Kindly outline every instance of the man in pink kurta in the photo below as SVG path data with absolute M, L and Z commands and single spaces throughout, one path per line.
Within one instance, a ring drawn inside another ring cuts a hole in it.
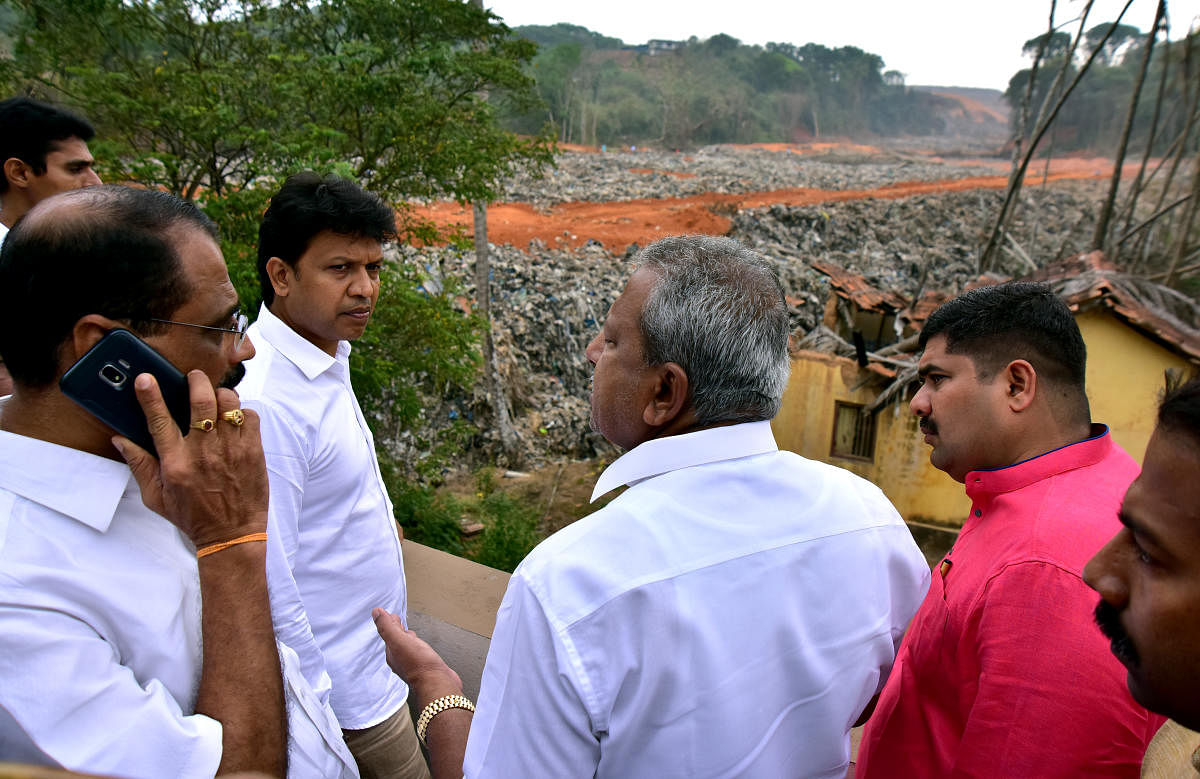
M 930 591 L 910 627 L 863 737 L 858 759 L 857 777 L 1028 777 L 1137 776 L 1146 745 L 1163 719 L 1136 705 L 1126 689 L 1124 668 L 1114 660 L 1092 619 L 1097 597 L 1080 578 L 1084 563 L 1118 530 L 1117 509 L 1139 468 L 1100 425 L 1091 424 L 1083 382 L 1085 350 L 1071 313 L 1047 288 L 1031 284 L 1011 284 L 971 291 L 931 315 L 922 336 L 921 387 L 911 404 L 932 451 L 931 462 L 965 485 L 973 506 L 954 547 L 936 569 Z

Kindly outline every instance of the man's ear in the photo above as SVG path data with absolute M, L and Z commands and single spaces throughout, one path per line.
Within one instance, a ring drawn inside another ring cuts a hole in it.
M 121 323 L 98 314 L 90 314 L 78 319 L 71 331 L 69 339 L 60 347 L 59 361 L 65 364 L 63 369 L 72 365 L 96 344 L 109 330 L 126 327 Z
M 275 293 L 276 297 L 286 297 L 289 292 L 290 286 L 296 274 L 295 269 L 278 257 L 270 257 L 266 264 L 266 271 Z
M 686 373 L 681 366 L 673 362 L 668 362 L 653 368 L 653 394 L 644 410 L 643 421 L 651 427 L 660 428 L 666 426 L 680 416 L 687 407 L 689 395 L 689 381 Z
M 3 172 L 5 177 L 8 181 L 10 186 L 24 188 L 28 186 L 29 179 L 33 174 L 32 168 L 22 160 L 16 157 L 10 157 L 3 162 Z
M 1007 399 L 1010 409 L 1015 412 L 1023 411 L 1030 407 L 1036 398 L 1038 386 L 1036 371 L 1028 361 L 1021 359 L 1010 362 L 1006 367 L 999 378 L 1005 385 L 1007 392 Z

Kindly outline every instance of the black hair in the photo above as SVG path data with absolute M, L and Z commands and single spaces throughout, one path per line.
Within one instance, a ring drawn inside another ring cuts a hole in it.
M 1158 424 L 1160 429 L 1171 433 L 1182 434 L 1190 438 L 1194 445 L 1200 446 L 1200 374 L 1194 374 L 1188 379 L 1169 380 L 1158 410 Z
M 340 235 L 373 239 L 381 243 L 396 237 L 395 212 L 376 195 L 365 191 L 351 180 L 330 174 L 323 177 L 313 172 L 302 172 L 289 177 L 273 197 L 260 226 L 257 267 L 263 301 L 270 306 L 275 295 L 266 267 L 269 259 L 276 256 L 293 268 L 317 234 L 327 231 Z
M 46 170 L 46 157 L 60 141 L 77 137 L 86 142 L 95 135 L 94 128 L 84 119 L 66 110 L 25 97 L 13 97 L 0 102 L 0 164 L 11 158 L 18 158 L 31 167 L 35 174 L 42 175 Z M 0 195 L 6 192 L 9 185 L 6 177 L 0 174 Z
M 939 307 L 927 320 L 919 336 L 919 345 L 923 350 L 931 339 L 939 335 L 946 337 L 946 352 L 967 355 L 972 361 L 982 380 L 989 380 L 1013 360 L 1024 359 L 1032 365 L 1038 377 L 1054 385 L 1072 399 L 1077 413 L 1090 418 L 1085 391 L 1086 365 L 1086 347 L 1072 313 L 1063 300 L 1047 285 L 1029 282 L 1009 282 L 970 290 Z
M 166 193 L 115 186 L 103 186 L 70 191 L 44 202 L 55 203 L 55 212 L 46 218 L 37 218 L 38 207 L 12 229 L 0 250 L 0 353 L 15 382 L 28 387 L 45 387 L 58 377 L 58 351 L 79 318 L 93 313 L 129 322 L 131 328 L 150 335 L 162 327 L 146 321 L 151 318 L 168 319 L 190 294 L 172 231 L 185 227 L 197 229 L 216 239 L 216 227 L 206 215 L 192 203 Z M 75 201 L 75 208 L 62 207 L 66 198 Z

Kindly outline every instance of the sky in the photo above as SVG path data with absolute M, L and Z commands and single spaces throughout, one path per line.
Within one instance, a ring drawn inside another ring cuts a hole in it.
M 783 42 L 801 45 L 812 41 L 831 48 L 851 45 L 883 57 L 886 70 L 900 70 L 909 85 L 964 86 L 1004 90 L 1013 74 L 1030 64 L 1020 53 L 1024 42 L 1046 31 L 1050 0 L 736 0 L 724 3 L 667 0 L 484 0 L 484 4 L 511 27 L 571 23 L 636 46 L 652 39 L 686 40 L 693 35 L 702 40 L 723 32 L 749 45 Z M 1168 6 L 1171 39 L 1181 38 L 1192 25 L 1200 26 L 1200 0 L 1170 0 Z M 1148 31 L 1152 24 L 1157 0 L 1134 0 L 1121 22 Z M 1115 19 L 1125 0 L 1095 0 L 1086 28 Z M 1085 7 L 1084 0 L 1057 0 L 1056 24 L 1076 19 Z M 1077 20 L 1063 28 L 1073 34 L 1078 27 Z

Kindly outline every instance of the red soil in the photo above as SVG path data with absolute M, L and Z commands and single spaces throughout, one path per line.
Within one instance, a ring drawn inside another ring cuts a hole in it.
M 601 242 L 609 251 L 619 252 L 635 242 L 643 246 L 661 237 L 685 233 L 726 234 L 731 227 L 729 216 L 739 209 L 762 207 L 774 204 L 805 205 L 869 198 L 893 199 L 923 194 L 981 189 L 1003 189 L 1007 182 L 1007 160 L 953 160 L 954 164 L 993 168 L 1000 175 L 935 181 L 902 182 L 870 190 L 834 190 L 796 189 L 740 194 L 710 193 L 680 198 L 650 199 L 610 202 L 569 202 L 541 211 L 526 203 L 497 203 L 488 207 L 488 235 L 490 242 L 524 248 L 536 238 L 552 248 L 579 247 L 591 239 Z M 1061 158 L 1053 160 L 1046 181 L 1109 177 L 1113 163 L 1102 158 Z M 425 217 L 442 227 L 459 226 L 470 232 L 472 217 L 471 209 L 449 201 L 416 208 L 416 215 Z M 879 152 L 872 147 L 845 143 L 815 143 L 807 144 L 759 144 L 760 148 L 797 153 L 824 153 L 830 151 L 870 154 Z M 1034 163 L 1026 176 L 1027 187 L 1042 183 L 1045 163 Z M 634 172 L 688 176 L 680 172 L 638 169 Z M 1136 166 L 1129 165 L 1124 176 L 1135 175 Z

